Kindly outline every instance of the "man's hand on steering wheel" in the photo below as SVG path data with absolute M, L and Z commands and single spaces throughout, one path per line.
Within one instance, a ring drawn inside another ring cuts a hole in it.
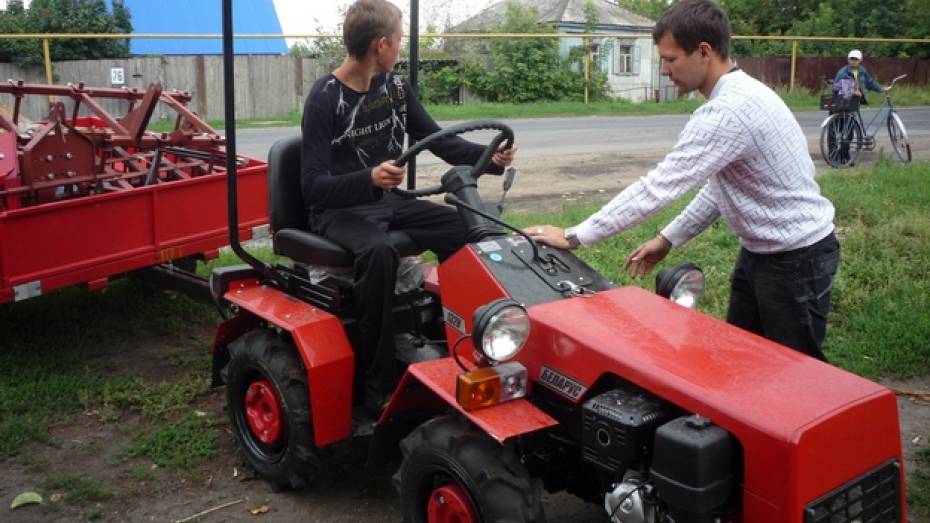
M 504 168 L 511 165 L 517 151 L 517 146 L 506 147 L 506 143 L 501 143 L 498 147 L 496 152 L 492 158 L 492 162 L 499 167 Z
M 405 175 L 405 168 L 397 166 L 394 160 L 387 160 L 372 168 L 371 175 L 372 183 L 377 187 L 384 190 L 389 190 L 399 186 L 403 182 Z

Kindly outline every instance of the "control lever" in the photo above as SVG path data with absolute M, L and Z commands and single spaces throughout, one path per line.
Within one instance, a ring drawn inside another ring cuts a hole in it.
M 516 170 L 513 166 L 506 168 L 502 185 L 502 192 L 499 200 L 497 206 L 499 214 L 503 213 L 504 203 L 506 195 L 513 183 L 516 174 Z

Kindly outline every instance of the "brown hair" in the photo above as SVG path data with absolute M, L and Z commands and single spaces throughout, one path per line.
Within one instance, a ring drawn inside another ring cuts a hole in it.
M 701 42 L 707 42 L 714 49 L 721 59 L 728 59 L 730 51 L 730 37 L 731 29 L 729 19 L 723 10 L 714 2 L 710 0 L 681 0 L 666 11 L 656 24 L 653 31 L 653 37 L 656 44 L 665 34 L 670 32 L 677 45 L 689 54 L 693 53 L 698 47 Z
M 378 38 L 391 36 L 398 30 L 402 16 L 400 9 L 386 0 L 357 0 L 347 10 L 343 28 L 343 38 L 345 46 L 349 55 L 356 58 L 364 58 L 372 41 Z

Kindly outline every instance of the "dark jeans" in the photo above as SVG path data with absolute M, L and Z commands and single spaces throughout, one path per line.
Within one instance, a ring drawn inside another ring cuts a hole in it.
M 727 322 L 824 361 L 828 361 L 821 349 L 825 336 L 832 288 L 840 257 L 840 245 L 832 232 L 825 238 L 808 247 L 782 253 L 758 254 L 741 248 L 733 274 Z
M 394 291 L 399 255 L 388 242 L 387 230 L 400 230 L 406 232 L 421 248 L 432 250 L 441 261 L 455 253 L 465 242 L 465 228 L 456 210 L 424 200 L 402 199 L 389 193 L 379 202 L 341 209 L 328 209 L 311 215 L 310 221 L 311 229 L 341 245 L 355 255 L 353 271 L 355 284 L 354 292 L 359 340 L 356 350 L 361 370 L 365 369 L 368 387 L 382 390 L 393 388 L 398 380 L 395 358 L 393 315 Z

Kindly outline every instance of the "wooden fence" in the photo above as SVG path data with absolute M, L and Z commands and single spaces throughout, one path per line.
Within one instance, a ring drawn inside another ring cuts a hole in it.
M 53 62 L 54 83 L 61 84 L 84 82 L 87 86 L 104 87 L 136 87 L 144 90 L 152 82 L 159 82 L 166 88 L 192 92 L 193 98 L 188 107 L 207 119 L 222 119 L 224 115 L 222 56 L 167 56 L 139 58 L 69 61 Z M 288 56 L 244 55 L 235 57 L 235 81 L 237 118 L 270 118 L 283 116 L 302 109 L 304 100 L 314 80 L 326 72 L 317 60 Z M 46 84 L 45 73 L 41 67 L 23 68 L 0 62 L 0 81 L 21 79 L 29 83 Z M 47 98 L 32 95 L 24 100 L 23 114 L 32 119 L 46 118 L 48 112 Z M 125 102 L 108 101 L 101 104 L 114 114 L 123 114 L 126 109 Z M 122 68 L 124 84 L 116 85 L 111 83 L 112 68 Z M 152 120 L 174 117 L 174 112 L 159 108 Z M 0 102 L 10 106 L 13 102 L 10 95 L 0 95 Z
M 881 83 L 886 83 L 895 77 L 904 74 L 908 75 L 904 83 L 909 84 L 926 85 L 930 84 L 930 60 L 914 58 L 899 58 L 867 57 L 864 64 L 870 73 Z M 796 69 L 796 87 L 818 92 L 822 88 L 824 78 L 832 79 L 840 68 L 847 63 L 844 57 L 798 57 Z M 785 86 L 790 84 L 790 56 L 784 57 L 754 58 L 738 58 L 738 65 L 749 74 L 770 86 Z

